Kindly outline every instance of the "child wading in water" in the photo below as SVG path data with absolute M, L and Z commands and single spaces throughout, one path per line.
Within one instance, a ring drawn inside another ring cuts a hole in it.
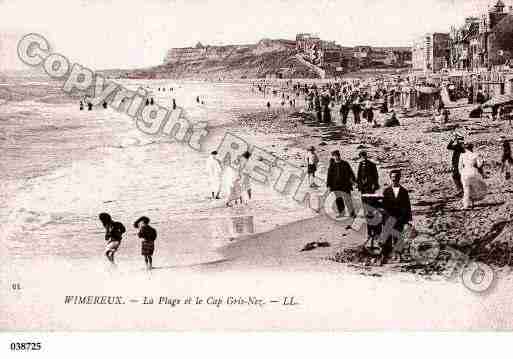
M 152 269 L 152 258 L 154 251 L 154 243 L 157 237 L 157 233 L 155 229 L 149 225 L 150 219 L 144 216 L 138 219 L 134 224 L 135 228 L 139 229 L 138 237 L 142 239 L 141 246 L 141 253 L 144 257 L 145 262 L 147 271 Z
M 111 217 L 108 213 L 99 213 L 99 219 L 103 225 L 106 230 L 105 236 L 105 240 L 107 241 L 105 254 L 107 258 L 112 265 L 115 265 L 114 258 L 115 253 L 119 248 L 123 233 L 127 232 L 123 224 L 119 222 L 114 222 Z

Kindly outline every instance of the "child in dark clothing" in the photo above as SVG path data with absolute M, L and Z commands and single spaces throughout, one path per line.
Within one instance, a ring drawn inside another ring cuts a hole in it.
M 155 229 L 149 225 L 150 221 L 148 217 L 143 216 L 138 219 L 134 224 L 135 228 L 139 229 L 138 237 L 142 239 L 141 246 L 141 253 L 144 257 L 147 271 L 152 269 L 152 258 L 154 251 L 154 243 L 157 237 L 157 233 Z
M 112 265 L 115 265 L 114 258 L 114 254 L 118 249 L 120 245 L 122 238 L 123 232 L 124 234 L 126 230 L 123 224 L 119 222 L 114 222 L 111 217 L 108 213 L 99 213 L 99 219 L 106 230 L 105 237 L 105 241 L 107 241 L 105 254 L 107 258 Z

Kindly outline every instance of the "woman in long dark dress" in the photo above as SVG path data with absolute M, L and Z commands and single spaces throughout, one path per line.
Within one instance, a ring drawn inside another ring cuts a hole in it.
M 501 173 L 504 173 L 505 177 L 506 180 L 510 180 L 512 176 L 513 163 L 513 159 L 511 151 L 511 146 L 509 141 L 504 141 L 503 144 L 503 153 L 501 161 Z
M 157 233 L 155 229 L 149 225 L 150 221 L 148 217 L 143 216 L 138 219 L 134 224 L 135 228 L 139 229 L 138 237 L 142 239 L 141 246 L 141 253 L 145 260 L 147 270 L 152 270 L 152 258 L 154 251 L 154 243 L 157 237 Z

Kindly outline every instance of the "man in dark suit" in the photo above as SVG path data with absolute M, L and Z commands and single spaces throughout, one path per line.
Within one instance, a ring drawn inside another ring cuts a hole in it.
M 362 108 L 361 104 L 360 99 L 357 94 L 354 100 L 351 107 L 353 112 L 354 122 L 355 124 L 359 124 L 361 122 L 360 117 L 360 113 L 361 115 Z
M 347 95 L 343 95 L 342 98 L 340 112 L 342 120 L 342 125 L 346 127 L 348 115 L 350 110 L 350 101 Z
M 386 216 L 386 221 L 384 224 L 382 235 L 384 242 L 382 253 L 382 264 L 386 263 L 392 253 L 394 247 L 400 239 L 405 226 L 412 221 L 412 210 L 408 191 L 400 185 L 401 173 L 399 170 L 393 170 L 390 174 L 392 185 L 384 190 L 383 195 L 383 206 Z
M 321 104 L 322 110 L 323 116 L 322 114 L 323 122 L 326 123 L 330 123 L 331 121 L 331 111 L 329 107 L 330 101 L 330 97 L 328 93 L 323 93 L 321 96 Z
M 357 175 L 357 183 L 359 191 L 363 194 L 372 194 L 376 192 L 379 188 L 379 181 L 377 168 L 374 163 L 367 159 L 367 153 L 363 150 L 359 155 L 361 161 L 359 164 Z
M 461 154 L 465 152 L 464 144 L 464 140 L 461 135 L 455 134 L 449 143 L 446 149 L 453 151 L 452 158 L 452 176 L 455 186 L 457 190 L 457 196 L 461 197 L 463 193 L 463 186 L 461 180 L 461 176 L 459 170 L 459 161 Z
M 356 217 L 351 195 L 351 192 L 353 188 L 353 184 L 356 180 L 354 173 L 348 162 L 341 159 L 340 151 L 336 150 L 332 152 L 332 159 L 330 159 L 330 164 L 328 169 L 327 182 L 327 187 L 330 192 L 335 192 L 337 209 L 339 213 L 337 217 L 342 217 L 344 214 L 345 207 L 347 207 L 350 217 Z
M 322 123 L 322 111 L 320 97 L 318 93 L 316 93 L 315 96 L 314 101 L 315 111 L 317 115 L 317 119 L 319 123 Z

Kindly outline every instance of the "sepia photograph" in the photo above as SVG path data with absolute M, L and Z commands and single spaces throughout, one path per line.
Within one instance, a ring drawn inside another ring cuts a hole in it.
M 510 331 L 513 327 L 513 176 L 513 0 L 365 0 L 359 1 L 111 0 L 0 1 L 0 332 L 127 332 L 152 331 L 194 332 L 377 331 Z M 8 352 L 43 350 L 46 343 L 34 340 L 8 342 Z

